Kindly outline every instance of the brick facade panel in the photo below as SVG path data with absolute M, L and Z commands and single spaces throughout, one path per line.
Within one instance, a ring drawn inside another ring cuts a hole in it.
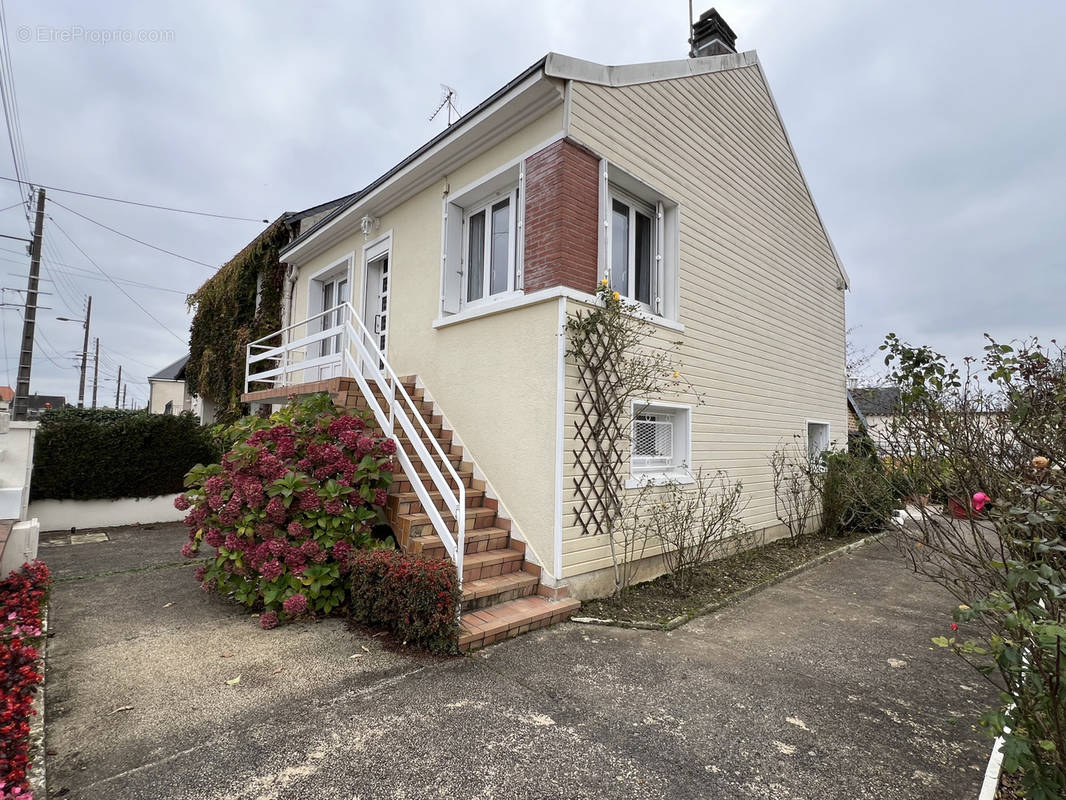
M 599 158 L 569 140 L 560 140 L 529 157 L 526 163 L 524 289 L 530 291 L 556 286 L 567 286 L 584 292 L 594 292 L 597 280 L 599 173 Z

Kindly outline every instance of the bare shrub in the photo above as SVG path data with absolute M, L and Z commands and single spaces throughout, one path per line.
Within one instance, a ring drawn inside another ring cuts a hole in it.
M 808 532 L 812 519 L 818 508 L 821 495 L 820 477 L 821 469 L 811 458 L 807 450 L 796 436 L 792 442 L 777 449 L 769 456 L 772 475 L 776 517 L 788 529 L 790 542 L 794 544 Z
M 679 591 L 683 593 L 690 589 L 693 572 L 696 568 L 732 550 L 746 549 L 753 544 L 752 531 L 739 519 L 748 502 L 743 496 L 743 484 L 739 481 L 731 485 L 726 474 L 721 471 L 706 475 L 702 468 L 693 475 L 694 483 L 686 486 L 675 481 L 668 482 L 652 506 L 649 527 L 662 544 L 664 560 Z

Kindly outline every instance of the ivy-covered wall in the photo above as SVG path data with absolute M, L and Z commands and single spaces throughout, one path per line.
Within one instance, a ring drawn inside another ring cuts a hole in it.
M 191 327 L 190 356 L 186 370 L 187 391 L 208 400 L 216 407 L 216 422 L 232 422 L 245 412 L 240 400 L 244 386 L 246 344 L 280 328 L 284 267 L 279 261 L 278 253 L 294 236 L 286 214 L 274 222 L 189 298 L 189 304 L 195 311 Z M 262 275 L 262 293 L 258 311 L 256 307 L 257 284 Z

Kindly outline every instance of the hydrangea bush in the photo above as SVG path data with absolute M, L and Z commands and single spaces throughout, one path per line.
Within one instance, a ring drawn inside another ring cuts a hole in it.
M 395 442 L 370 429 L 369 416 L 336 408 L 328 395 L 320 394 L 294 402 L 267 418 L 248 416 L 220 434 L 229 448 L 218 464 L 194 467 L 185 478 L 186 492 L 177 497 L 175 507 L 188 511 L 189 540 L 182 548 L 183 555 L 193 559 L 205 545 L 212 554 L 195 574 L 204 591 L 218 591 L 247 606 L 262 609 L 258 624 L 269 629 L 285 618 L 333 613 L 345 606 L 348 563 L 353 550 L 377 545 L 370 532 L 378 520 L 392 476 Z
M 44 600 L 50 577 L 47 567 L 41 561 L 34 561 L 0 581 L 0 800 L 32 797 L 28 782 L 30 717 L 34 714 L 33 705 L 34 696 L 44 676 L 36 669 L 40 653 L 35 645 L 42 635 L 41 624 Z

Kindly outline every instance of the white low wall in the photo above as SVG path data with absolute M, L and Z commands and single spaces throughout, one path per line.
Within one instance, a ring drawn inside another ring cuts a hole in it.
M 38 547 L 39 525 L 35 518 L 15 524 L 6 543 L 0 546 L 0 578 L 6 577 L 10 572 L 19 569 L 23 563 L 31 562 L 37 557 Z
M 68 530 L 73 527 L 84 529 L 89 528 L 181 521 L 186 513 L 176 509 L 173 504 L 176 494 L 147 498 L 128 498 L 113 500 L 35 500 L 29 504 L 29 516 L 38 518 L 41 531 Z

